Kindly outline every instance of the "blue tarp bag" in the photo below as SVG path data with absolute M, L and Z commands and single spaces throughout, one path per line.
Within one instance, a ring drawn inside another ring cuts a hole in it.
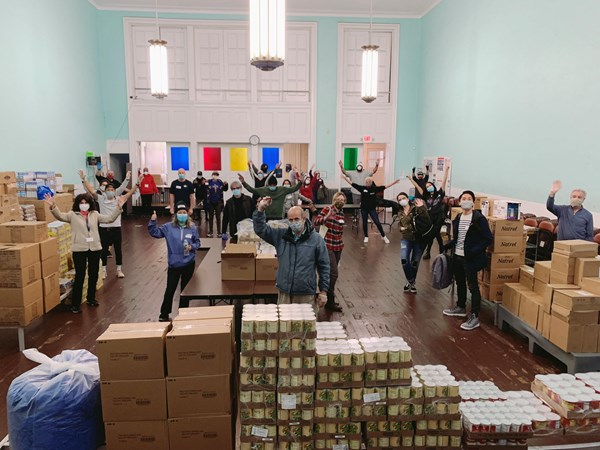
M 86 350 L 66 350 L 52 359 L 34 349 L 23 350 L 25 357 L 41 365 L 22 374 L 11 383 L 7 396 L 7 408 L 10 448 L 16 450 L 95 450 L 102 444 L 104 439 L 100 398 L 100 377 L 97 357 Z
M 44 200 L 44 196 L 47 194 L 54 196 L 54 193 L 49 187 L 45 186 L 38 186 L 37 189 L 37 199 L 40 200 Z

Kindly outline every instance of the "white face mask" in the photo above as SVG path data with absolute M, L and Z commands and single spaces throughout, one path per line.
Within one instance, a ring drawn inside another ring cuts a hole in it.
M 143 173 L 144 175 L 148 175 L 150 173 L 148 171 L 144 171 Z
M 581 207 L 583 204 L 583 200 L 579 199 L 572 199 L 571 202 L 570 201 L 572 207 Z
M 465 210 L 470 210 L 472 209 L 474 205 L 473 201 L 468 200 L 464 200 L 460 202 L 460 207 Z
M 399 204 L 404 207 L 408 205 L 409 203 L 410 202 L 406 199 L 403 199 L 399 201 Z
M 105 194 L 108 199 L 114 199 L 115 197 L 115 191 L 109 190 L 108 192 L 107 190 Z
M 79 206 L 80 211 L 87 212 L 89 210 L 90 206 L 88 203 L 81 203 Z

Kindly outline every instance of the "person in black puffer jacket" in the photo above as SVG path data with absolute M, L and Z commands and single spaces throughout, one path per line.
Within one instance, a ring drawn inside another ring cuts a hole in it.
M 443 314 L 449 316 L 466 317 L 466 293 L 467 283 L 471 294 L 471 315 L 460 327 L 465 330 L 472 330 L 480 326 L 478 315 L 480 310 L 481 298 L 477 277 L 477 273 L 487 266 L 486 248 L 494 241 L 486 217 L 479 211 L 473 209 L 475 194 L 468 190 L 462 193 L 459 198 L 462 211 L 453 221 L 453 240 L 446 245 L 444 249 L 452 249 L 454 254 L 453 261 L 453 271 L 457 286 L 457 305 L 453 308 L 443 310 Z

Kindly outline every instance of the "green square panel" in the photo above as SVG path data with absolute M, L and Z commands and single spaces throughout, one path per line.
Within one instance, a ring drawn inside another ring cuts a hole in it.
M 356 166 L 358 162 L 358 148 L 344 148 L 344 170 L 356 170 Z

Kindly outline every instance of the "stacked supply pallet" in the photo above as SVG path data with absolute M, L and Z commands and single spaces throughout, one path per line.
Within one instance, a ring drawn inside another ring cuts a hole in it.
M 169 438 L 171 450 L 195 450 L 199 448 L 232 449 L 232 373 L 235 342 L 233 323 L 233 307 L 216 307 L 214 308 L 195 308 L 193 313 L 184 315 L 181 319 L 173 322 L 173 329 L 166 335 L 167 379 L 166 377 Z
M 316 374 L 316 316 L 312 305 L 306 304 L 278 305 L 279 317 L 279 341 L 277 383 L 277 416 L 278 450 L 309 450 L 314 448 L 313 429 L 314 422 L 313 417 Z
M 460 448 L 462 436 L 462 426 L 460 410 L 461 398 L 459 394 L 459 384 L 445 366 L 432 365 L 415 366 L 415 375 L 423 386 L 424 402 L 424 418 L 416 422 L 415 443 L 415 448 L 421 447 L 432 448 Z
M 524 264 L 525 258 L 525 247 L 526 235 L 524 235 L 523 220 L 508 220 L 491 217 L 489 221 L 490 228 L 494 237 L 493 243 L 488 250 L 488 264 L 484 271 L 480 273 L 480 278 L 482 282 L 482 297 L 491 301 L 501 302 L 503 299 L 503 285 L 507 283 L 515 283 L 519 281 L 520 267 Z
M 45 186 L 49 188 L 54 192 L 56 192 L 56 173 L 51 171 L 38 172 L 16 172 L 16 181 L 19 197 L 37 199 L 37 193 L 38 187 Z
M 59 273 L 60 261 L 58 246 L 58 239 L 55 237 L 49 237 L 38 244 L 41 264 L 41 274 L 43 281 L 44 303 L 44 313 L 46 313 L 55 307 L 60 303 Z
M 165 338 L 171 324 L 159 323 L 139 323 L 137 324 L 113 324 L 96 340 L 96 350 L 100 369 L 102 413 L 105 424 L 107 450 L 129 450 L 137 448 L 152 450 L 169 450 L 169 437 L 167 423 L 167 399 L 165 377 Z
M 241 330 L 241 340 L 239 394 L 239 411 L 241 427 L 240 440 L 240 446 L 241 450 L 259 449 L 264 450 L 275 450 L 277 439 L 277 360 L 279 345 L 279 313 L 276 305 L 248 305 L 243 306 Z
M 15 220 L 22 220 L 22 214 L 20 208 L 17 194 L 16 177 L 15 172 L 0 172 L 0 224 Z

